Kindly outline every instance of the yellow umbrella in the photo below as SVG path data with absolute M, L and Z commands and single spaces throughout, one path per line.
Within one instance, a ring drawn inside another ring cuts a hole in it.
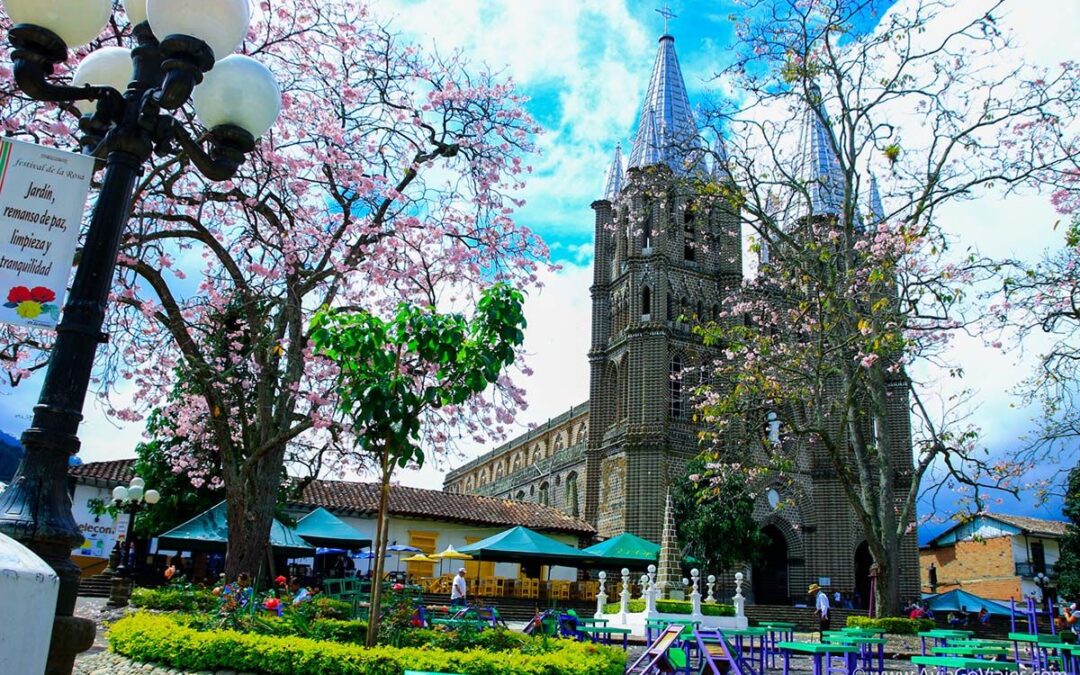
M 430 563 L 434 563 L 439 561 L 422 553 L 421 553 L 408 557 L 401 560 L 405 562 Z
M 442 560 L 471 560 L 472 556 L 468 554 L 462 553 L 456 550 L 452 545 L 448 545 L 444 551 L 434 554 L 430 557 L 440 560 L 440 564 L 439 575 L 442 576 Z

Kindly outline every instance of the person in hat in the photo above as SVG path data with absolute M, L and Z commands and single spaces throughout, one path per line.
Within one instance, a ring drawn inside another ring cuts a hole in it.
M 465 577 L 466 573 L 466 568 L 460 568 L 452 583 L 451 598 L 451 607 L 462 607 L 466 606 L 466 581 Z
M 808 595 L 815 599 L 815 613 L 819 619 L 819 639 L 823 640 L 823 633 L 830 629 L 830 622 L 829 615 L 830 605 L 828 595 L 818 583 L 812 583 L 808 589 Z

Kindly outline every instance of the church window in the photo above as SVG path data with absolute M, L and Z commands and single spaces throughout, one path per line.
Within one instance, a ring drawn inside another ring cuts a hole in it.
M 585 423 L 582 423 L 578 428 L 576 434 L 576 439 L 575 444 L 581 444 L 587 442 L 587 427 Z
M 666 295 L 666 320 L 671 321 L 675 319 L 672 296 L 669 291 Z
M 516 495 L 514 499 L 521 501 L 525 499 L 525 494 L 523 490 L 519 490 Z
M 681 296 L 679 303 L 679 309 L 680 319 L 685 321 L 688 317 L 687 316 L 690 312 L 690 307 L 689 302 L 686 296 Z
M 683 415 L 683 388 L 682 375 L 683 365 L 681 357 L 676 354 L 672 359 L 670 365 L 670 374 L 669 390 L 670 404 L 670 417 L 673 419 L 681 419 Z
M 699 300 L 696 305 L 695 320 L 700 321 L 704 321 L 704 307 L 703 303 Z
M 696 214 L 696 208 L 693 202 L 688 202 L 683 213 L 684 235 L 684 259 L 688 261 L 694 261 L 696 257 L 696 228 L 695 224 Z
M 720 313 L 720 309 L 718 304 L 713 304 L 711 313 L 711 317 L 714 322 L 719 321 Z
M 549 486 L 548 482 L 544 481 L 540 486 L 539 491 L 539 495 L 538 500 L 539 504 L 546 506 L 550 505 Z
M 648 286 L 644 286 L 642 293 L 642 307 L 641 311 L 642 315 L 651 315 L 651 291 Z
M 651 245 L 653 208 L 651 200 L 646 200 L 644 204 L 642 223 L 642 246 L 643 250 L 651 249 Z
M 577 518 L 580 514 L 577 480 L 577 472 L 571 472 L 567 477 L 565 491 L 566 495 L 564 500 L 565 510 L 568 514 Z
M 562 450 L 564 446 L 563 435 L 560 433 L 556 438 L 554 443 L 554 447 L 553 451 L 556 452 Z

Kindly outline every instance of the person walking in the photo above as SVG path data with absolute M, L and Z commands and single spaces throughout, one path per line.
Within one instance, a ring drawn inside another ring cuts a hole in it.
M 466 607 L 466 568 L 460 568 L 452 583 L 451 596 L 451 607 Z
M 823 633 L 830 629 L 830 621 L 829 616 L 830 604 L 828 595 L 818 583 L 812 583 L 808 590 L 808 595 L 815 599 L 815 613 L 818 617 L 819 621 L 819 639 L 823 641 Z

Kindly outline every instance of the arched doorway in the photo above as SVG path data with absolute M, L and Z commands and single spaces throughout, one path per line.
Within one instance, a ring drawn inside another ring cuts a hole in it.
M 786 540 L 780 530 L 775 525 L 768 525 L 762 530 L 766 543 L 761 552 L 760 560 L 753 568 L 752 572 L 754 600 L 756 604 L 775 604 L 784 605 L 789 604 L 788 585 L 788 549 Z
M 856 548 L 854 558 L 855 590 L 854 606 L 858 609 L 868 609 L 870 600 L 871 584 L 870 572 L 873 561 L 867 542 L 864 541 Z

